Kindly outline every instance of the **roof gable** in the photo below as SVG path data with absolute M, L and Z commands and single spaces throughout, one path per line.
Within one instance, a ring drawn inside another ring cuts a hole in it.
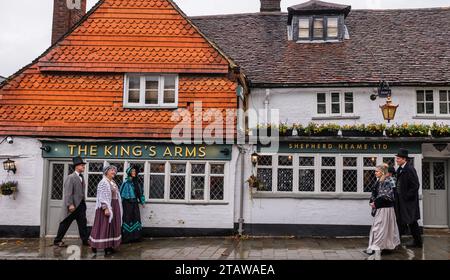
M 103 72 L 142 72 L 155 73 L 159 72 L 172 73 L 227 73 L 233 64 L 229 59 L 200 32 L 171 0 L 102 0 L 92 12 L 69 34 L 58 42 L 51 50 L 38 60 L 39 71 Z

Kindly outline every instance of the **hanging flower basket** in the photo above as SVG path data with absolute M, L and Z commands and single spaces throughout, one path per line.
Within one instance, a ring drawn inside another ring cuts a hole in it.
M 246 182 L 248 183 L 252 193 L 256 193 L 258 191 L 262 190 L 264 187 L 264 182 L 258 178 L 254 175 L 252 175 Z
M 18 190 L 18 182 L 14 181 L 11 181 L 7 182 L 3 182 L 0 186 L 0 194 L 6 196 L 10 196 L 15 194 Z

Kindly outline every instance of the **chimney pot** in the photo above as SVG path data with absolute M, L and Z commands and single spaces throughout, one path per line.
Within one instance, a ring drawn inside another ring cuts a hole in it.
M 59 39 L 67 33 L 86 13 L 87 0 L 54 0 L 53 18 L 52 35 L 52 44 L 56 43 Z
M 281 12 L 281 0 L 260 0 L 261 2 L 261 7 L 260 12 Z

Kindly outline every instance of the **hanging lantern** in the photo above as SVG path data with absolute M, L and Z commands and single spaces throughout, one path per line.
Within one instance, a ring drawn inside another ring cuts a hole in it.
M 251 156 L 251 160 L 253 165 L 256 166 L 257 162 L 258 164 L 259 155 L 257 153 L 253 153 Z
M 395 118 L 396 112 L 399 106 L 400 105 L 396 105 L 392 104 L 392 100 L 390 96 L 387 99 L 386 104 L 382 106 L 380 106 L 384 119 L 388 121 L 390 123 Z
M 9 159 L 7 159 L 7 160 L 3 162 L 4 171 L 5 169 L 8 172 L 13 172 L 15 175 L 16 171 L 15 161 L 13 161 Z

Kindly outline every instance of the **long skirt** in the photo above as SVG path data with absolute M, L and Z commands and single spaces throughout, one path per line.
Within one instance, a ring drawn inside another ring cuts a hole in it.
M 374 251 L 389 250 L 394 250 L 400 243 L 400 237 L 398 228 L 396 220 L 395 210 L 392 206 L 391 208 L 382 208 L 377 210 L 372 227 L 370 233 L 370 237 L 368 250 Z
M 101 249 L 116 248 L 120 246 L 122 237 L 121 234 L 121 217 L 119 199 L 113 199 L 111 203 L 113 214 L 113 218 L 110 224 L 109 217 L 105 216 L 103 209 L 96 209 L 94 224 L 92 228 L 91 233 L 89 240 L 89 243 L 92 248 Z
M 122 239 L 123 243 L 128 243 L 137 242 L 141 240 L 142 236 L 142 228 L 140 212 L 139 205 L 137 201 L 133 200 L 127 200 L 122 201 L 123 209 L 123 214 L 122 235 Z

